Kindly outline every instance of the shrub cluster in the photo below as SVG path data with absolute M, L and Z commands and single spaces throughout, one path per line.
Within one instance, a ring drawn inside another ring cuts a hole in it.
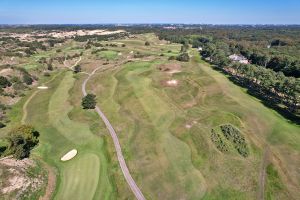
M 38 141 L 39 134 L 32 126 L 28 125 L 22 125 L 12 130 L 7 138 L 7 139 L 9 146 L 4 149 L 8 148 L 9 153 L 8 151 L 8 154 L 12 154 L 16 159 L 22 159 L 30 156 L 30 151 L 38 144 L 39 140 Z
M 226 125 L 221 125 L 220 127 L 222 132 L 226 139 L 233 143 L 233 144 L 235 148 L 238 152 L 238 153 L 244 157 L 247 157 L 249 154 L 249 150 L 248 148 L 244 137 L 239 130 L 232 126 L 233 125 L 228 124 Z
M 211 133 L 211 138 L 212 142 L 216 145 L 217 149 L 222 152 L 228 152 L 229 149 L 227 144 L 223 141 L 220 135 L 213 129 L 211 131 L 212 135 Z

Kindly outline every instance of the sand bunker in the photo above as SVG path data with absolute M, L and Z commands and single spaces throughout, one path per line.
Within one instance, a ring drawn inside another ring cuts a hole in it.
M 70 160 L 76 156 L 77 155 L 77 151 L 78 150 L 74 149 L 70 151 L 61 158 L 61 161 L 66 161 Z
M 165 83 L 169 86 L 177 86 L 178 85 L 178 81 L 176 80 L 170 80 Z
M 40 86 L 36 88 L 40 89 L 44 90 L 49 88 L 46 86 Z

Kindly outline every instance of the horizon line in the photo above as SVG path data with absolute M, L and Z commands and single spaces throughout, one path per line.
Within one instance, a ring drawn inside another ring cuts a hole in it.
M 170 22 L 152 23 L 137 23 L 133 22 L 127 23 L 119 23 L 111 22 L 113 23 L 107 22 L 109 23 L 0 23 L 0 26 L 6 25 L 7 26 L 22 25 L 26 26 L 27 25 L 120 25 L 118 26 L 123 25 L 237 25 L 260 26 L 269 25 L 278 26 L 282 25 L 287 26 L 291 26 L 293 25 L 300 26 L 300 22 L 299 24 L 293 23 L 174 23 Z

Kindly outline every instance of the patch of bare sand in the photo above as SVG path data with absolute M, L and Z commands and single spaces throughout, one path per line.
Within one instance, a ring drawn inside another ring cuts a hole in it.
M 9 68 L 5 68 L 7 69 L 3 69 L 0 71 L 0 75 L 5 76 L 11 74 L 13 71 L 13 69 Z
M 178 86 L 178 82 L 179 84 L 178 80 L 172 79 L 174 80 L 169 80 L 165 82 L 166 86 L 174 87 Z
M 49 88 L 46 86 L 38 86 L 37 88 L 41 90 L 45 90 Z
M 70 151 L 64 155 L 61 159 L 61 161 L 66 161 L 70 160 L 76 156 L 77 155 L 77 151 L 78 150 L 74 149 Z
M 32 160 L 28 159 L 18 160 L 11 158 L 7 158 L 0 160 L 0 178 L 6 177 L 0 183 L 0 195 L 2 194 L 4 197 L 8 195 L 9 196 L 14 195 L 16 199 L 19 199 L 22 194 L 35 191 L 42 187 L 45 177 L 41 174 L 34 174 L 33 176 L 28 174 L 28 169 L 33 168 L 31 167 L 36 167 L 36 163 Z

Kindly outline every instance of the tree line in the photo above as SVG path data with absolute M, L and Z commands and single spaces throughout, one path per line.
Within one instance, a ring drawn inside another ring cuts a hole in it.
M 230 75 L 231 79 L 236 83 L 248 88 L 250 93 L 264 100 L 270 105 L 282 109 L 295 116 L 299 116 L 300 108 L 300 69 L 299 60 L 292 53 L 290 57 L 286 52 L 281 52 L 267 51 L 268 47 L 263 47 L 259 45 L 255 49 L 254 45 L 238 39 L 232 40 L 237 36 L 230 35 L 223 36 L 211 34 L 213 35 L 196 34 L 189 30 L 181 30 L 169 31 L 162 30 L 156 34 L 159 38 L 173 42 L 184 44 L 189 44 L 196 48 L 201 47 L 200 53 L 203 58 L 224 72 Z M 229 60 L 228 56 L 235 53 L 242 55 L 248 59 L 251 64 L 243 64 Z M 287 42 L 280 41 L 273 39 L 269 47 L 270 49 L 272 45 L 276 47 L 283 45 L 284 46 L 291 45 Z M 252 30 L 251 34 L 259 33 L 259 30 Z M 256 38 L 254 43 L 263 42 Z M 295 42 L 299 40 L 293 38 L 288 38 Z M 238 32 L 230 30 L 231 33 Z M 286 36 L 282 32 L 283 38 Z M 260 46 L 263 50 L 259 50 Z

